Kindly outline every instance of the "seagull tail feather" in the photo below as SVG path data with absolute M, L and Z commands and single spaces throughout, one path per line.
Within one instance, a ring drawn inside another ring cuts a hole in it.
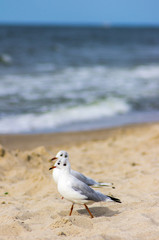
M 99 182 L 99 185 L 102 186 L 113 186 L 115 184 L 111 183 Z
M 116 202 L 121 203 L 121 200 L 117 198 L 110 196 L 108 196 L 111 200 Z
M 113 183 L 109 183 L 99 182 L 93 185 L 91 185 L 91 187 L 96 188 L 105 187 L 103 186 L 108 187 L 115 188 Z

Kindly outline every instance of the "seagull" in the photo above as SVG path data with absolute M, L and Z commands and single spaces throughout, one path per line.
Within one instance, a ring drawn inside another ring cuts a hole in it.
M 88 177 L 87 177 L 79 172 L 78 172 L 74 170 L 70 169 L 70 173 L 75 177 L 89 186 L 96 187 L 100 187 L 105 186 L 115 188 L 114 186 L 112 187 L 113 184 L 111 183 L 98 182 Z M 62 150 L 57 153 L 56 157 L 54 157 L 49 161 L 52 161 L 57 160 L 55 164 L 56 167 L 58 161 L 63 158 L 65 158 L 68 163 L 69 161 L 69 156 L 67 152 Z M 59 176 L 59 169 L 57 168 L 55 168 L 53 172 L 53 178 L 56 184 L 57 184 Z
M 107 202 L 112 201 L 116 202 L 121 203 L 120 199 L 110 196 L 105 195 L 98 191 L 96 191 L 83 182 L 78 179 L 74 176 L 72 175 L 71 171 L 71 167 L 69 162 L 63 155 L 63 158 L 59 159 L 56 165 L 52 166 L 49 170 L 54 169 L 58 169 L 59 173 L 57 181 L 57 187 L 58 191 L 62 196 L 64 198 L 67 200 L 72 202 L 72 205 L 70 211 L 69 216 L 71 216 L 73 210 L 74 204 L 77 204 L 84 205 L 90 216 L 92 218 L 94 217 L 86 204 L 91 204 L 95 202 Z

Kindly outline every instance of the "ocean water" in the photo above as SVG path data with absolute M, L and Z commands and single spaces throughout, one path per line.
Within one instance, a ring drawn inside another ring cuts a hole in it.
M 0 133 L 32 133 L 83 130 L 93 129 L 116 126 L 130 123 L 159 121 L 159 28 L 128 28 L 81 27 L 59 27 L 51 26 L 47 27 L 15 26 L 0 26 Z

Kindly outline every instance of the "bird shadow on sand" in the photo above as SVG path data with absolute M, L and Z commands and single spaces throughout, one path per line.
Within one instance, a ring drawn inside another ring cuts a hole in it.
M 103 217 L 101 216 L 110 217 L 114 216 L 116 215 L 121 213 L 119 211 L 115 211 L 108 209 L 110 208 L 104 207 L 91 207 L 91 208 L 89 207 L 90 210 L 94 217 Z M 80 214 L 88 215 L 88 213 L 86 209 L 85 208 L 83 209 L 78 210 L 76 211 Z

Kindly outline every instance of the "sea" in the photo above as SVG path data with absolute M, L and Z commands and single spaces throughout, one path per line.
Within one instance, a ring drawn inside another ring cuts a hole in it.
M 138 123 L 159 121 L 159 27 L 140 27 L 82 26 L 13 26 L 0 25 L 0 134 L 44 133 L 89 130 L 107 128 Z

